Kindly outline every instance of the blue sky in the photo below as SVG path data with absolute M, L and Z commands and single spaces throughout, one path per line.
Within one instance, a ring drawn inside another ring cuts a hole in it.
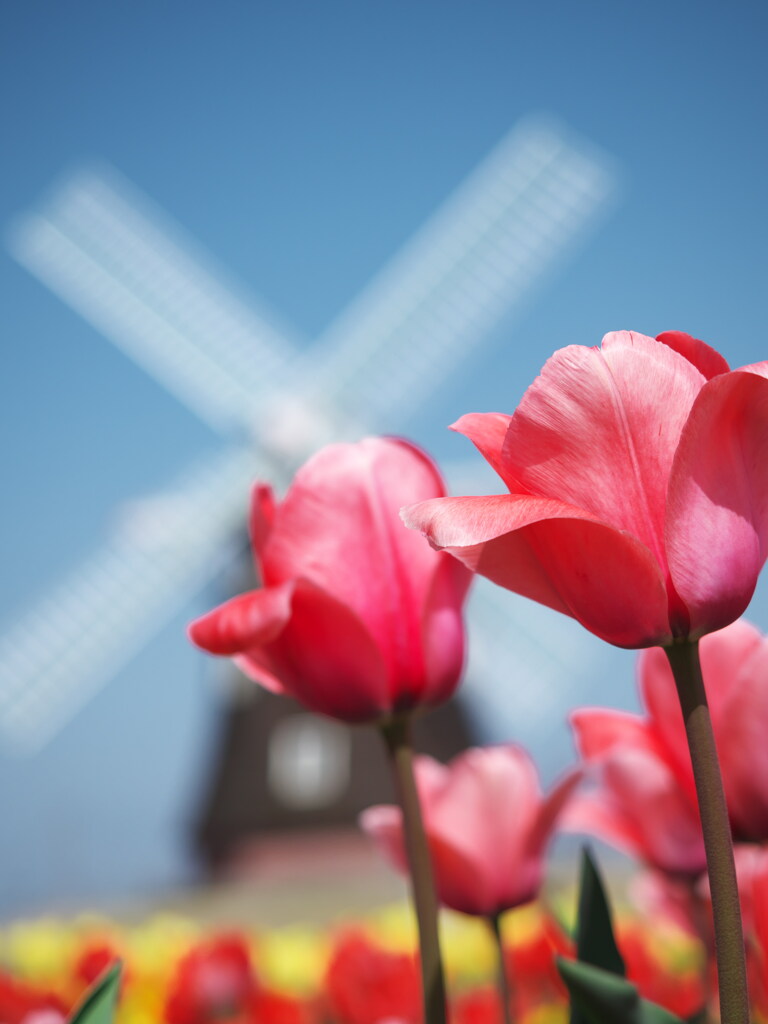
M 766 10 L 763 4 L 556 2 L 276 3 L 45 3 L 6 2 L 0 13 L 0 122 L 4 154 L 0 170 L 0 230 L 32 207 L 60 176 L 88 159 L 106 160 L 125 174 L 210 252 L 239 284 L 274 310 L 307 341 L 317 335 L 520 117 L 539 111 L 553 115 L 616 159 L 622 198 L 603 226 L 527 305 L 522 315 L 474 357 L 468 371 L 413 414 L 414 433 L 440 458 L 464 455 L 462 441 L 443 428 L 470 408 L 509 411 L 548 355 L 564 343 L 596 344 L 608 329 L 686 329 L 714 343 L 735 366 L 767 357 L 762 303 L 766 270 Z M 222 443 L 206 427 L 2 252 L 0 256 L 4 359 L 0 385 L 0 470 L 6 483 L 0 521 L 0 625 L 104 540 L 115 504 L 162 486 L 185 464 Z M 0 754 L 0 807 L 6 827 L 0 853 L 13 889 L 0 894 L 0 906 L 23 908 L 48 897 L 157 886 L 178 877 L 184 860 L 183 827 L 204 768 L 216 700 L 198 656 L 179 642 L 189 608 L 35 761 L 19 762 Z M 631 658 L 615 661 L 627 678 L 616 684 L 617 703 L 632 703 Z M 122 864 L 106 868 L 104 854 L 122 834 L 129 849 Z M 55 868 L 47 851 L 53 842 L 62 850 Z

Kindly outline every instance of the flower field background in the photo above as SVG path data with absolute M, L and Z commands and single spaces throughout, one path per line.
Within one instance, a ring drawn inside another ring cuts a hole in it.
M 51 1016 L 72 1006 L 115 956 L 121 958 L 125 968 L 117 1024 L 207 1024 L 226 1019 L 246 1024 L 371 1024 L 388 1019 L 417 1024 L 422 1015 L 413 918 L 404 904 L 394 904 L 355 919 L 343 919 L 331 925 L 294 925 L 266 930 L 207 927 L 179 915 L 160 914 L 129 926 L 91 915 L 71 920 L 48 918 L 18 922 L 0 935 L 3 972 L 0 976 L 0 1019 L 10 1024 L 36 1018 L 26 1016 L 33 1009 L 51 1008 Z M 553 965 L 553 954 L 573 954 L 563 925 L 538 905 L 509 913 L 503 923 L 509 972 L 517 981 L 513 1012 L 520 1024 L 564 1024 L 569 1019 L 566 992 Z M 630 976 L 644 995 L 684 1016 L 700 1006 L 702 953 L 695 940 L 673 924 L 645 923 L 626 909 L 619 916 L 619 933 Z M 491 937 L 481 922 L 447 912 L 441 925 L 453 1020 L 460 1024 L 498 1024 L 502 1017 L 494 984 L 496 954 Z M 573 893 L 554 901 L 559 913 L 573 917 Z

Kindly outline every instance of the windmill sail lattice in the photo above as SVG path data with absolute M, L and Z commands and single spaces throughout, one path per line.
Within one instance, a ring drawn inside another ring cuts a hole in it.
M 15 257 L 104 335 L 119 346 L 213 427 L 249 444 L 198 470 L 143 511 L 143 527 L 117 536 L 100 555 L 0 639 L 0 731 L 27 750 L 41 747 L 145 640 L 153 629 L 216 570 L 234 523 L 242 520 L 247 481 L 258 473 L 284 481 L 294 464 L 326 440 L 397 425 L 398 413 L 441 374 L 446 375 L 523 298 L 604 207 L 613 190 L 613 176 L 605 160 L 551 124 L 535 120 L 518 126 L 394 260 L 302 356 L 278 321 L 236 295 L 184 237 L 114 172 L 90 170 L 74 177 L 39 210 L 17 224 L 10 241 Z M 526 647 L 540 667 L 557 668 L 562 651 L 547 655 L 522 613 L 506 632 L 520 651 Z M 120 615 L 106 625 L 98 612 L 124 594 Z M 497 600 L 494 588 L 479 588 L 479 603 Z M 163 517 L 171 508 L 173 526 L 163 540 Z

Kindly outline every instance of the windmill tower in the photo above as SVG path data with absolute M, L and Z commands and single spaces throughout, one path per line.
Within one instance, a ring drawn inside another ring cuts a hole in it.
M 10 245 L 16 259 L 216 430 L 234 439 L 229 451 L 186 472 L 162 494 L 124 514 L 108 544 L 0 638 L 0 732 L 11 745 L 34 752 L 50 740 L 194 590 L 204 587 L 231 554 L 245 494 L 255 475 L 284 483 L 297 463 L 326 441 L 395 428 L 413 403 L 422 402 L 502 318 L 510 315 L 606 206 L 614 185 L 608 161 L 557 125 L 536 119 L 520 123 L 411 241 L 302 356 L 268 315 L 235 297 L 148 204 L 118 175 L 104 169 L 81 172 L 15 226 Z M 540 611 L 504 597 L 502 613 L 493 587 L 478 586 L 469 615 L 477 634 L 469 677 L 480 680 L 482 660 L 498 669 L 513 658 L 515 673 L 535 677 L 538 696 L 571 656 L 572 639 L 559 645 L 540 633 Z M 487 626 L 504 614 L 504 645 Z

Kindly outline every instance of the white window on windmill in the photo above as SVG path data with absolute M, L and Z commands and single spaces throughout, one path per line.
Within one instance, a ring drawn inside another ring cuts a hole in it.
M 351 745 L 349 731 L 338 723 L 309 714 L 297 714 L 284 719 L 276 724 L 270 737 L 268 755 L 268 785 L 273 795 L 283 806 L 298 810 L 310 810 L 332 806 L 347 792 L 350 781 Z

